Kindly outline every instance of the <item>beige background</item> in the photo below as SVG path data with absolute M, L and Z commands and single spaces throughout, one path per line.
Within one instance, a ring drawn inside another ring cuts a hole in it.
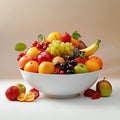
M 102 58 L 104 62 L 104 66 L 103 71 L 101 77 L 106 76 L 107 78 L 116 77 L 120 77 L 120 0 L 0 0 L 0 78 L 11 77 L 21 77 L 18 68 L 16 59 L 17 57 L 17 52 L 14 51 L 14 45 L 18 42 L 22 41 L 29 45 L 34 41 L 39 33 L 46 35 L 53 31 L 67 32 L 71 33 L 76 30 L 80 32 L 82 36 L 82 40 L 88 45 L 92 44 L 97 38 L 101 39 L 102 41 L 99 51 L 95 54 Z

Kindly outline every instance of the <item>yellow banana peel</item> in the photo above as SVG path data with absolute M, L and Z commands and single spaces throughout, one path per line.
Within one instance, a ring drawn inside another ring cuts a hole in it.
M 95 41 L 96 42 L 86 48 L 78 50 L 80 51 L 84 51 L 86 53 L 83 55 L 88 56 L 89 56 L 95 53 L 99 48 L 99 47 L 101 40 L 98 39 Z

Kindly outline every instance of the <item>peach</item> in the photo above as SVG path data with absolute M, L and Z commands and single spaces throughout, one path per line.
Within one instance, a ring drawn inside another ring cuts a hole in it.
M 65 61 L 63 57 L 57 56 L 55 57 L 54 57 L 52 61 L 54 65 L 55 64 L 58 62 L 63 63 L 65 62 Z

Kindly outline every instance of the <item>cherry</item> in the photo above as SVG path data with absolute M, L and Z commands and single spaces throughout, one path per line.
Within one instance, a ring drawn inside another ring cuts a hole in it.
M 32 44 L 32 47 L 36 47 L 38 45 L 38 41 L 34 41 Z
M 22 52 L 18 54 L 17 61 L 19 61 L 19 59 L 25 55 L 25 54 L 26 53 Z

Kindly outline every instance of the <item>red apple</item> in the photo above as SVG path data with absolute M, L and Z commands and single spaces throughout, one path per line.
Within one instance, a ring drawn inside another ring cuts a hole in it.
M 73 59 L 77 61 L 77 63 L 83 63 L 84 64 L 86 60 L 82 58 L 78 57 L 77 58 Z
M 66 43 L 67 42 L 71 42 L 71 36 L 66 32 L 62 35 L 61 40 L 61 41 Z
M 41 52 L 37 57 L 37 60 L 39 64 L 44 61 L 48 61 L 51 62 L 53 58 L 53 57 L 49 52 L 45 51 Z
M 6 98 L 12 101 L 17 99 L 17 98 L 20 94 L 19 88 L 16 86 L 11 86 L 8 88 L 7 89 L 5 92 L 5 94 Z

